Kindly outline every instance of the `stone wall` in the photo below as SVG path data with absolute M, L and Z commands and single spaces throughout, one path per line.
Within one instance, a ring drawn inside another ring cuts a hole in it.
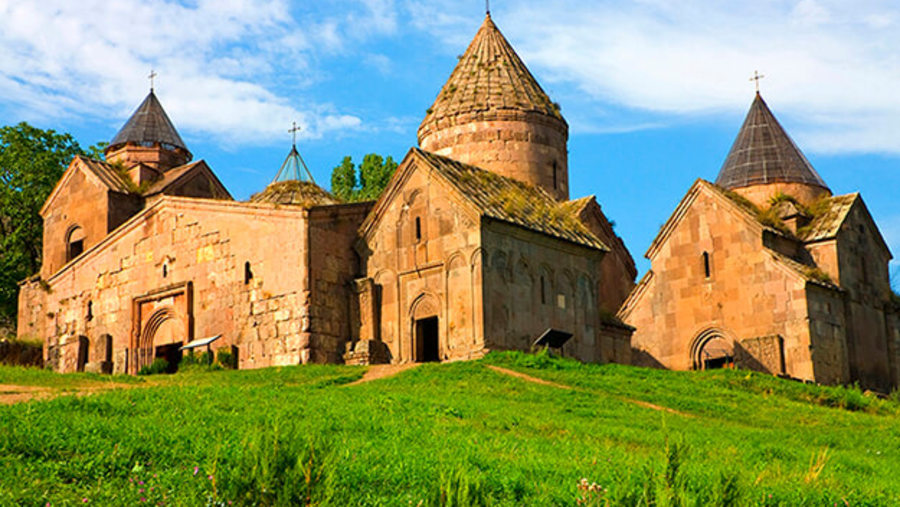
M 103 335 L 112 336 L 115 370 L 136 372 L 138 344 L 146 338 L 149 319 L 159 311 L 154 328 L 161 338 L 175 332 L 168 321 L 174 319 L 186 324 L 181 339 L 199 338 L 223 334 L 217 346 L 238 345 L 240 368 L 300 363 L 309 354 L 309 336 L 303 331 L 308 300 L 307 221 L 303 209 L 199 199 L 164 197 L 86 252 L 83 257 L 46 280 L 34 281 L 22 287 L 19 334 L 45 338 L 48 364 L 65 372 L 76 368 L 80 336 L 89 339 L 89 362 L 100 360 L 96 345 Z M 177 301 L 180 286 L 185 288 L 186 307 Z M 146 301 L 151 305 L 146 313 L 136 311 Z M 156 304 L 156 294 L 163 294 Z
M 446 119 L 434 126 L 420 138 L 420 145 L 423 150 L 439 154 L 541 187 L 559 200 L 567 200 L 569 195 L 567 146 L 568 132 L 564 122 L 541 114 L 508 111 L 505 115 L 496 112 L 490 117 L 479 115 L 472 118 Z
M 562 349 L 564 355 L 588 362 L 606 362 L 615 357 L 617 344 L 612 338 L 606 345 L 598 337 L 601 321 L 597 295 L 603 281 L 599 279 L 602 253 L 555 239 L 501 222 L 486 222 L 482 232 L 482 242 L 484 253 L 484 315 L 486 346 L 491 349 L 529 350 L 536 339 L 549 328 L 570 332 L 574 335 Z
M 637 328 L 633 338 L 635 360 L 641 364 L 676 369 L 692 369 L 697 359 L 692 355 L 703 345 L 697 341 L 718 336 L 731 344 L 750 338 L 778 335 L 784 338 L 785 371 L 793 377 L 811 380 L 815 377 L 809 350 L 810 340 L 806 308 L 806 280 L 763 247 L 761 227 L 734 207 L 726 198 L 698 182 L 648 252 L 652 267 L 619 314 L 627 323 Z
M 851 209 L 840 230 L 837 239 L 838 283 L 846 292 L 846 319 L 848 323 L 847 341 L 851 380 L 860 382 L 861 387 L 887 392 L 897 385 L 893 381 L 893 364 L 898 358 L 890 354 L 887 317 L 884 309 L 890 298 L 890 285 L 888 267 L 890 255 L 877 235 L 877 228 L 861 201 L 857 201 Z
M 77 226 L 85 233 L 83 242 L 85 250 L 101 241 L 109 231 L 109 204 L 107 187 L 88 175 L 86 169 L 77 168 L 59 189 L 51 206 L 44 214 L 43 233 L 43 262 L 41 274 L 45 279 L 60 269 L 67 261 L 67 242 L 69 233 Z M 77 158 L 72 164 L 80 164 Z
M 427 168 L 412 168 L 406 180 L 393 189 L 393 194 L 383 197 L 388 205 L 383 209 L 376 209 L 372 228 L 363 236 L 359 247 L 364 277 L 372 280 L 375 306 L 363 302 L 361 306 L 375 309 L 376 314 L 372 316 L 374 336 L 361 335 L 360 340 L 372 339 L 382 341 L 390 352 L 390 359 L 393 363 L 416 361 L 415 321 L 433 317 L 438 317 L 440 360 L 474 358 L 484 353 L 484 342 L 481 307 L 477 302 L 481 300 L 481 240 L 478 215 Z
M 310 297 L 309 312 L 312 356 L 308 360 L 319 363 L 338 363 L 342 361 L 346 342 L 352 337 L 351 303 L 354 295 L 353 282 L 360 270 L 358 257 L 353 249 L 357 236 L 357 230 L 371 208 L 372 203 L 363 203 L 312 208 L 309 213 L 309 235 Z

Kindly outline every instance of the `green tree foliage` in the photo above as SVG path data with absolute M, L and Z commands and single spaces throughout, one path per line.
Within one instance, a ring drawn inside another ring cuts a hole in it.
M 365 156 L 357 169 L 350 156 L 344 157 L 341 164 L 332 169 L 331 190 L 334 195 L 345 202 L 357 202 L 377 199 L 386 187 L 398 166 L 397 162 L 390 156 L 385 159 L 379 155 L 372 153 Z
M 42 223 L 39 211 L 51 191 L 74 156 L 85 152 L 71 135 L 35 128 L 23 122 L 17 125 L 0 127 L 0 326 L 11 326 L 15 319 L 18 291 L 18 282 L 37 272 L 41 265 Z

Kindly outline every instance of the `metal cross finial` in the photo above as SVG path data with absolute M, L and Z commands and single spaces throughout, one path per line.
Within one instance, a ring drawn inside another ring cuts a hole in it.
M 490 15 L 490 0 L 485 0 L 486 4 L 486 14 L 489 15 Z
M 154 89 L 154 78 L 158 76 L 158 75 L 152 68 L 151 71 L 148 77 L 150 80 L 150 90 L 153 91 Z
M 296 133 L 302 130 L 302 128 L 298 126 L 296 122 L 293 122 L 293 127 L 287 132 L 292 133 L 292 143 L 295 147 L 296 143 Z
M 759 93 L 760 89 L 759 81 L 764 78 L 765 78 L 765 75 L 759 74 L 759 72 L 758 71 L 754 71 L 754 76 L 749 79 L 751 81 L 755 81 L 756 92 Z

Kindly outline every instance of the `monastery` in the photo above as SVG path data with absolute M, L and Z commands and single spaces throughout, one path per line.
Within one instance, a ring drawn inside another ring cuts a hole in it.
M 470 359 L 495 349 L 527 349 L 549 328 L 573 334 L 562 352 L 586 361 L 630 361 L 630 329 L 613 315 L 635 284 L 636 271 L 632 258 L 593 197 L 569 200 L 567 152 L 568 124 L 488 15 L 419 128 L 419 148 L 410 149 L 378 202 L 340 203 L 315 184 L 294 147 L 273 184 L 246 202 L 235 202 L 204 161 L 195 161 L 152 90 L 106 149 L 105 162 L 76 156 L 43 206 L 44 232 L 42 272 L 21 286 L 18 334 L 44 338 L 45 364 L 59 371 L 96 371 L 134 374 L 160 357 L 177 366 L 184 345 L 203 338 L 220 337 L 212 346 L 230 349 L 240 369 L 306 363 L 374 363 Z
M 419 147 L 411 148 L 377 202 L 341 203 L 314 183 L 294 145 L 272 184 L 246 202 L 235 201 L 203 160 L 196 162 L 152 91 L 109 144 L 104 162 L 76 156 L 45 203 L 42 271 L 21 285 L 18 334 L 44 339 L 45 364 L 57 370 L 135 373 L 159 357 L 176 367 L 185 345 L 216 337 L 211 347 L 229 350 L 241 369 L 307 363 L 369 364 L 475 359 L 492 350 L 527 350 L 548 329 L 572 335 L 560 353 L 585 361 L 625 363 L 674 369 L 746 368 L 806 381 L 830 384 L 854 383 L 887 393 L 900 381 L 900 306 L 892 300 L 888 277 L 889 250 L 859 194 L 834 196 L 758 95 L 714 184 L 698 178 L 646 252 L 652 267 L 636 287 L 634 260 L 593 196 L 570 200 L 566 121 L 488 15 L 418 128 Z
M 775 118 L 758 92 L 714 184 L 698 178 L 645 253 L 652 266 L 621 308 L 618 316 L 636 328 L 632 343 L 634 364 L 677 369 L 736 367 L 768 372 L 786 377 L 826 384 L 860 383 L 861 387 L 887 393 L 897 386 L 900 373 L 900 306 L 892 301 L 888 270 L 891 254 L 859 193 L 835 196 Z

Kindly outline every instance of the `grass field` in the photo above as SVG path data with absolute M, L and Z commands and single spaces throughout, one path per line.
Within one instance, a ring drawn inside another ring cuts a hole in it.
M 50 400 L 0 406 L 0 505 L 294 505 L 299 504 L 364 505 L 887 505 L 900 503 L 900 403 L 870 398 L 853 389 L 815 387 L 742 371 L 672 372 L 613 365 L 593 365 L 516 353 L 503 353 L 475 362 L 425 365 L 374 382 L 346 385 L 364 374 L 363 367 L 307 366 L 249 371 L 192 372 L 135 379 L 113 379 L 121 388 L 88 396 L 63 396 Z M 106 378 L 0 367 L 0 384 L 38 385 L 62 389 L 110 381 Z M 564 386 L 540 384 L 490 369 L 493 364 Z

